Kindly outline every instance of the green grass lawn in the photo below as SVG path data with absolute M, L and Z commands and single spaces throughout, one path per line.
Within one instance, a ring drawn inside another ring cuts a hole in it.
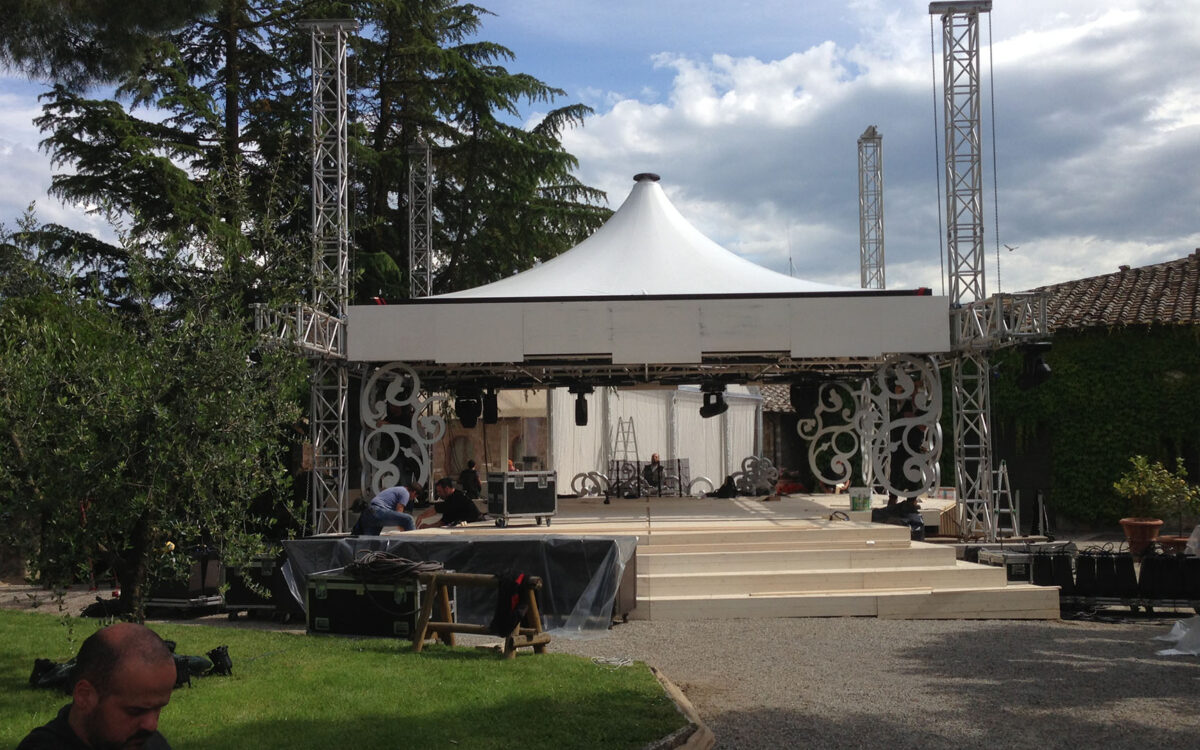
M 176 623 L 150 623 L 162 637 L 176 641 L 179 654 L 202 655 L 218 645 L 228 645 L 233 662 L 233 677 L 202 677 L 176 691 L 159 724 L 175 750 L 235 748 L 491 748 L 639 748 L 686 724 L 645 664 L 614 668 L 569 655 L 523 651 L 514 661 L 474 648 L 430 646 L 421 655 L 409 652 L 409 641 L 301 635 Z M 0 747 L 14 747 L 30 729 L 48 721 L 69 699 L 58 693 L 28 688 L 28 677 L 37 656 L 64 662 L 99 624 L 94 620 L 0 610 Z

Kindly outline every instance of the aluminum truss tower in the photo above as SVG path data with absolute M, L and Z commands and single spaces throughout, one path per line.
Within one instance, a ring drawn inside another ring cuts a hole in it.
M 882 136 L 872 124 L 858 139 L 860 245 L 861 289 L 886 289 L 884 257 L 883 175 L 882 166 Z
M 955 463 L 960 536 L 996 540 L 1000 515 L 1015 510 L 1000 504 L 1011 501 L 1009 494 L 995 491 L 991 435 L 991 352 L 1000 348 L 1047 337 L 1046 295 L 1030 294 L 998 294 L 988 299 L 986 292 L 984 260 L 979 43 L 979 13 L 991 12 L 992 0 L 964 0 L 952 2 L 931 2 L 928 13 L 941 16 L 943 31 L 943 65 L 947 242 L 950 289 L 952 344 L 955 354 L 952 364 Z
M 426 297 L 432 294 L 433 249 L 432 244 L 432 173 L 431 152 L 428 144 L 418 142 L 409 148 L 408 217 L 410 298 Z
M 313 447 L 311 494 L 314 533 L 338 533 L 346 529 L 347 452 L 347 426 L 348 372 L 346 360 L 344 316 L 349 296 L 348 119 L 346 75 L 348 34 L 358 28 L 356 22 L 348 20 L 310 21 L 312 61 L 312 224 L 313 262 L 312 314 L 327 321 L 321 347 L 306 347 L 314 363 L 311 387 L 311 436 Z
M 950 272 L 950 297 L 953 304 L 986 299 L 984 256 L 981 143 L 981 105 L 979 71 L 979 13 L 991 11 L 991 0 L 975 0 L 967 2 L 935 2 L 930 4 L 930 13 L 942 15 L 943 33 L 943 64 L 947 233 L 947 250 Z
M 986 299 L 983 244 L 980 82 L 979 77 L 979 13 L 991 11 L 991 0 L 969 0 L 962 2 L 932 2 L 928 13 L 941 16 L 943 33 L 943 71 L 947 239 L 951 316 L 958 315 L 965 305 Z M 955 460 L 959 527 L 963 536 L 981 536 L 994 541 L 996 532 L 993 505 L 990 421 L 990 352 L 995 342 L 984 331 L 981 338 L 962 340 L 959 326 L 951 326 L 956 357 L 952 361 Z

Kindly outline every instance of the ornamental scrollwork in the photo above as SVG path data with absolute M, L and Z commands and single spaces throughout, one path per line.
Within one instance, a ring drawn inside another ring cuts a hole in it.
M 401 362 L 393 362 L 374 369 L 362 389 L 360 396 L 362 479 L 364 496 L 370 497 L 411 477 L 427 487 L 432 473 L 432 448 L 445 435 L 447 424 L 441 405 L 447 400 L 447 396 L 429 396 L 422 392 L 419 377 L 412 368 Z M 415 477 L 403 469 L 405 458 L 416 466 Z
M 861 405 L 864 401 L 863 386 L 841 381 L 821 383 L 817 393 L 817 403 L 811 418 L 800 419 L 797 424 L 797 433 L 809 443 L 808 458 L 810 468 L 817 479 L 830 487 L 851 482 L 853 471 L 852 458 L 858 453 L 861 445 L 860 433 L 856 419 L 864 413 Z
M 748 496 L 756 494 L 760 489 L 769 488 L 767 492 L 773 492 L 780 472 L 766 456 L 750 456 L 743 459 L 741 463 L 741 470 L 732 475 L 739 494 Z
M 815 477 L 826 485 L 835 486 L 853 481 L 852 458 L 862 450 L 861 472 L 863 483 L 900 497 L 915 497 L 933 491 L 940 483 L 939 459 L 942 446 L 940 419 L 942 403 L 941 381 L 936 360 L 929 356 L 900 355 L 887 359 L 872 376 L 859 385 L 843 382 L 821 383 L 813 417 L 798 420 L 797 433 L 809 443 L 808 460 Z
M 868 429 L 874 428 L 868 447 L 868 457 L 877 482 L 889 493 L 901 497 L 916 497 L 934 490 L 940 483 L 939 461 L 942 445 L 941 418 L 942 398 L 941 380 L 936 360 L 928 356 L 899 355 L 889 359 L 872 376 L 869 413 L 859 422 Z

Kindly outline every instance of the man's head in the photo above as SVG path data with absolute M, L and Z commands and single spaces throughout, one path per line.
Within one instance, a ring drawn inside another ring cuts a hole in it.
M 439 498 L 445 498 L 450 496 L 455 490 L 454 483 L 452 479 L 448 477 L 440 478 L 435 485 L 435 492 Z
M 144 626 L 131 623 L 119 623 L 100 630 L 85 640 L 76 659 L 73 701 L 69 715 L 69 724 L 76 735 L 96 750 L 115 750 L 119 748 L 139 748 L 156 731 L 160 710 L 169 703 L 177 672 L 171 653 L 160 637 Z
M 475 461 L 473 460 L 468 460 L 467 464 L 467 468 L 470 470 L 471 469 L 475 469 L 476 465 Z
M 424 487 L 419 483 L 414 482 L 406 486 L 410 494 L 409 503 L 420 501 L 424 496 Z
M 651 462 L 656 464 L 660 462 L 660 455 L 657 453 L 653 453 L 651 458 Z

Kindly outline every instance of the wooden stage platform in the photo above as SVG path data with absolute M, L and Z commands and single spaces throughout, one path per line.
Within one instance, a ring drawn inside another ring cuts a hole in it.
M 631 618 L 660 620 L 859 616 L 905 619 L 1054 619 L 1060 617 L 1058 588 L 1007 584 L 1004 568 L 959 562 L 952 545 L 910 542 L 907 527 L 871 523 L 864 520 L 829 520 L 832 510 L 848 510 L 847 495 L 792 495 L 773 502 L 755 498 L 728 499 L 679 497 L 616 499 L 606 505 L 601 498 L 559 499 L 558 512 L 550 526 L 536 525 L 533 519 L 512 518 L 504 529 L 489 523 L 449 529 L 420 530 L 421 534 L 470 535 L 552 534 L 598 536 L 637 536 L 637 606 Z

